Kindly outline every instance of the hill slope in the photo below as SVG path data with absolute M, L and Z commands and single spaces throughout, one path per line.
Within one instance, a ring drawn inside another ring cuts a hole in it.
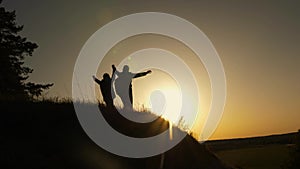
M 203 145 L 198 143 L 195 139 L 188 135 L 177 145 L 172 149 L 163 154 L 152 157 L 138 159 L 121 157 L 110 153 L 97 146 L 85 133 L 82 129 L 77 119 L 72 103 L 35 102 L 37 103 L 27 102 L 10 102 L 8 103 L 1 103 L 2 110 L 1 127 L 2 138 L 0 147 L 1 151 L 1 156 L 0 163 L 4 166 L 11 168 L 86 168 L 94 169 L 107 168 L 117 169 L 120 168 L 161 168 L 170 169 L 178 168 L 183 169 L 187 168 L 210 169 L 224 169 L 229 168 Z M 168 123 L 160 118 L 148 124 L 138 124 L 128 121 L 114 111 L 101 106 L 105 117 L 114 128 L 120 132 L 130 136 L 143 137 L 147 137 L 161 132 L 168 128 Z

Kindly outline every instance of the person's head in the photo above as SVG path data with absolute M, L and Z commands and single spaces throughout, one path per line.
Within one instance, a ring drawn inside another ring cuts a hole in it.
M 128 65 L 124 65 L 123 70 L 123 72 L 129 72 L 129 66 Z
M 103 79 L 109 79 L 110 77 L 108 73 L 104 73 L 106 74 L 103 74 Z

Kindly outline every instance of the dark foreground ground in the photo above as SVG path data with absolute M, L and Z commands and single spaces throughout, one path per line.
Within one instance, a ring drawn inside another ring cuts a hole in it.
M 219 158 L 230 164 L 236 168 L 251 169 L 280 169 L 289 168 L 290 163 L 295 157 L 295 152 L 297 148 L 296 141 L 297 143 L 300 133 L 300 132 L 296 133 L 297 132 L 293 133 L 258 137 L 238 139 L 222 140 L 213 141 L 209 141 L 205 143 L 210 150 L 216 153 Z
M 223 169 L 232 168 L 225 164 L 213 153 L 207 149 L 205 145 L 199 143 L 194 139 L 188 135 L 177 145 L 172 149 L 164 153 L 162 161 L 162 155 L 158 155 L 153 157 L 137 159 L 121 157 L 110 153 L 102 149 L 93 142 L 88 137 L 82 129 L 77 119 L 72 103 L 55 103 L 47 100 L 43 102 L 11 102 L 1 103 L 1 124 L 0 157 L 0 162 L 1 168 L 50 169 L 63 169 L 67 168 L 78 169 L 127 169 L 135 168 L 139 169 L 143 168 L 156 169 L 160 168 L 169 169 Z M 169 123 L 160 118 L 147 125 L 133 123 L 125 120 L 113 109 L 109 109 L 101 107 L 104 116 L 115 129 L 124 134 L 134 137 L 148 137 L 162 132 L 169 127 Z
M 102 149 L 93 142 L 88 137 L 82 129 L 78 121 L 71 102 L 55 103 L 51 101 L 44 101 L 42 102 L 2 102 L 0 123 L 1 127 L 0 152 L 0 168 L 51 169 L 49 168 L 62 169 L 68 168 L 77 169 L 129 169 L 134 168 L 157 169 L 161 168 L 168 169 L 222 169 L 233 168 L 256 169 L 275 169 L 285 165 L 289 159 L 291 152 L 295 149 L 294 140 L 297 134 L 295 133 L 268 137 L 214 141 L 209 141 L 204 144 L 200 144 L 188 134 L 177 146 L 163 154 L 163 161 L 161 154 L 153 157 L 138 159 L 121 157 L 110 153 Z M 158 134 L 166 130 L 169 126 L 169 123 L 160 118 L 148 124 L 133 123 L 125 119 L 117 113 L 114 109 L 110 109 L 100 106 L 105 118 L 117 131 L 132 137 L 147 137 Z

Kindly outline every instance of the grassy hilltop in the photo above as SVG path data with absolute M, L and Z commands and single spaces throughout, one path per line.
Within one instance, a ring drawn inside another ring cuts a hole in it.
M 116 169 L 121 168 L 123 169 L 128 168 L 157 168 L 204 169 L 223 169 L 230 168 L 219 159 L 202 144 L 200 144 L 192 137 L 188 135 L 177 145 L 172 149 L 164 153 L 162 161 L 162 155 L 158 155 L 153 157 L 137 159 L 121 157 L 110 153 L 102 149 L 98 146 L 85 134 L 78 121 L 73 106 L 72 102 L 64 102 L 43 101 L 39 102 L 1 102 L 2 109 L 1 128 L 2 137 L 0 146 L 1 152 L 0 163 L 10 168 L 74 168 L 89 168 L 93 169 L 110 168 Z M 106 120 L 118 131 L 129 136 L 136 137 L 147 137 L 158 134 L 164 131 L 169 127 L 169 123 L 161 118 L 147 124 L 135 123 L 130 121 L 119 115 L 115 109 L 109 109 L 100 104 L 100 108 Z

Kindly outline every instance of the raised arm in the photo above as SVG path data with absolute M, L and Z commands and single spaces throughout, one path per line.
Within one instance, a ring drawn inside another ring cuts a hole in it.
M 115 72 L 118 76 L 120 73 L 116 68 L 115 65 L 112 65 L 112 71 L 113 69 L 112 73 L 112 77 Z
M 93 75 L 93 80 L 100 85 L 100 80 L 96 78 L 97 77 Z
M 148 71 L 135 74 L 136 75 L 132 78 L 138 78 L 144 76 L 145 76 L 153 71 L 149 70 Z

